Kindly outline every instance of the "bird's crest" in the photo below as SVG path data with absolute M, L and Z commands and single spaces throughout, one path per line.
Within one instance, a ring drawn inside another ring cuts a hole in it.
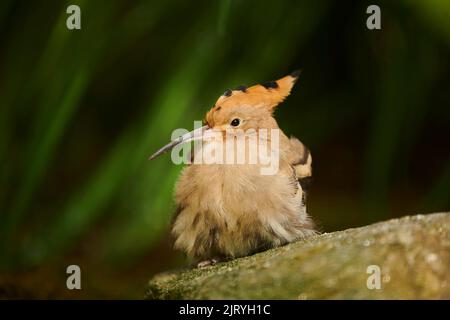
M 258 84 L 250 87 L 240 86 L 232 90 L 229 89 L 225 91 L 223 95 L 219 97 L 212 111 L 234 105 L 245 105 L 265 107 L 272 110 L 279 104 L 289 95 L 292 88 L 299 76 L 300 72 L 296 71 L 289 75 L 275 81 L 267 82 L 263 84 Z

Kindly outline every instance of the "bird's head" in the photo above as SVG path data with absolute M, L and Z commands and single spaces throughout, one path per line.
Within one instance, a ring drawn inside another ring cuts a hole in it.
M 293 85 L 298 77 L 298 72 L 292 74 L 275 81 L 273 81 L 248 87 L 241 86 L 233 90 L 226 90 L 224 94 L 220 96 L 216 103 L 207 114 L 205 118 L 206 125 L 211 129 L 223 131 L 237 129 L 247 130 L 248 129 L 267 129 L 276 128 L 277 125 L 273 117 L 273 112 L 276 106 L 282 102 L 289 94 Z
M 245 131 L 249 129 L 268 129 L 279 128 L 273 116 L 274 109 L 278 105 L 289 95 L 291 90 L 299 75 L 298 70 L 280 79 L 262 84 L 258 84 L 250 87 L 241 86 L 232 90 L 228 89 L 219 98 L 215 104 L 206 115 L 203 127 L 192 131 L 174 140 L 153 154 L 149 159 L 153 159 L 161 154 L 172 149 L 175 146 L 181 143 L 188 142 L 201 139 L 213 131 L 228 132 L 238 129 Z

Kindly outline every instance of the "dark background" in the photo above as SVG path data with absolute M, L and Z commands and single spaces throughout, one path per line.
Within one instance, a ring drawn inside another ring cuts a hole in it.
M 445 0 L 349 1 L 52 1 L 25 1 L 1 0 L 0 8 L 0 298 L 142 298 L 147 280 L 155 273 L 185 264 L 182 256 L 172 251 L 168 234 L 168 225 L 173 211 L 172 190 L 181 167 L 173 165 L 167 155 L 149 163 L 148 156 L 167 142 L 174 128 L 193 129 L 193 120 L 200 120 L 225 89 L 277 79 L 296 69 L 302 69 L 302 74 L 290 97 L 278 109 L 276 115 L 281 128 L 287 133 L 299 137 L 312 151 L 315 177 L 308 204 L 310 213 L 326 233 L 405 215 L 449 210 L 450 206 L 450 105 L 449 100 L 450 2 Z M 70 264 L 80 265 L 82 273 L 82 291 L 66 290 L 66 267 Z M 382 30 L 368 30 L 366 9 L 371 3 L 381 6 Z M 81 8 L 81 30 L 66 29 L 66 7 L 77 3 Z

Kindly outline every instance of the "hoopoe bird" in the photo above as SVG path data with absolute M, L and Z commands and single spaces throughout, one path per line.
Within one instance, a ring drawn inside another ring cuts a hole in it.
M 196 158 L 200 156 L 198 152 L 191 155 L 193 162 L 184 167 L 175 188 L 176 213 L 172 227 L 175 248 L 184 251 L 190 259 L 200 267 L 210 265 L 225 260 L 245 256 L 317 234 L 313 223 L 306 211 L 306 190 L 312 175 L 312 158 L 308 149 L 295 137 L 288 138 L 280 129 L 273 115 L 276 107 L 287 97 L 298 78 L 300 72 L 295 72 L 278 80 L 248 87 L 241 86 L 233 90 L 226 90 L 206 115 L 203 127 L 195 130 L 176 139 L 155 153 L 150 160 L 180 144 L 200 139 L 203 144 L 208 144 L 204 136 L 212 132 L 220 132 L 225 139 L 235 139 L 232 133 L 237 130 L 245 133 L 254 130 L 279 130 L 277 154 L 279 159 L 278 171 L 274 174 L 261 174 L 261 163 L 230 164 L 226 163 L 196 163 Z M 256 140 L 258 149 L 263 142 L 274 143 L 270 138 Z

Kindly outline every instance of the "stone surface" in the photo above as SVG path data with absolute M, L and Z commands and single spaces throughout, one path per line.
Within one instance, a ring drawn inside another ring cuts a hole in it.
M 450 299 L 450 213 L 438 213 L 433 214 L 410 216 L 358 228 L 325 234 L 250 256 L 209 267 L 190 269 L 159 274 L 150 280 L 146 294 L 147 299 Z M 367 268 L 372 265 L 378 265 L 381 271 L 380 280 L 381 288 L 369 290 L 367 286 L 368 278 L 372 275 L 367 273 Z

